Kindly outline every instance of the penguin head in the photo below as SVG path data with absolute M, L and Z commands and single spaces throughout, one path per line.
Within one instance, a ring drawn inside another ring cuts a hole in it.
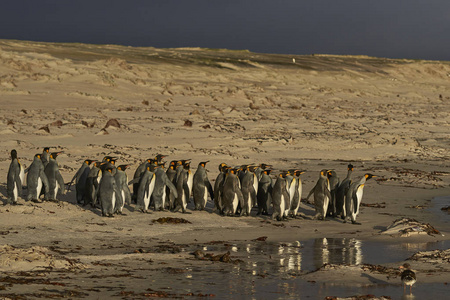
M 259 165 L 260 168 L 264 170 L 268 168 L 271 168 L 272 166 L 273 165 L 269 165 L 267 164 L 263 163 Z
M 94 162 L 96 161 L 94 160 L 86 159 L 84 162 L 88 165 L 90 165 Z
M 94 166 L 98 168 L 102 165 L 104 164 L 104 162 L 96 161 L 94 164 Z
M 131 165 L 120 165 L 116 168 L 119 170 L 124 171 Z
M 169 167 L 170 169 L 170 166 L 176 166 L 178 161 L 174 160 L 173 159 L 170 163 Z
M 43 152 L 49 153 L 49 151 L 50 147 L 44 147 Z
M 114 168 L 111 166 L 107 166 L 109 167 L 105 167 L 107 168 L 105 169 L 107 172 L 112 173 Z
M 247 168 L 249 172 L 254 172 L 258 166 L 254 165 L 249 165 L 251 166 L 247 166 L 249 167 Z
M 351 171 L 353 171 L 354 166 L 351 164 L 348 165 L 348 170 Z
M 272 170 L 273 169 L 264 169 L 263 172 L 264 174 L 269 175 L 270 175 L 270 174 Z
M 241 165 L 239 169 L 242 171 L 247 171 L 249 166 L 250 165 Z
M 206 164 L 210 161 L 204 161 L 206 162 L 201 162 L 200 161 L 199 166 L 202 166 L 204 169 L 206 166 Z
M 186 161 L 183 165 L 183 166 L 185 170 L 189 170 L 190 168 L 190 161 Z
M 50 154 L 50 158 L 55 159 L 62 153 L 64 152 L 53 152 L 51 153 Z
M 219 164 L 219 168 L 218 166 L 220 172 L 226 172 L 228 167 L 229 166 L 225 163 L 223 163 Z
M 162 161 L 162 159 L 166 157 L 168 155 L 157 154 L 154 159 L 158 162 L 158 163 Z
M 323 169 L 320 171 L 320 175 L 324 177 L 327 177 L 328 175 L 328 171 L 330 170 L 324 169 Z
M 235 175 L 237 173 L 238 169 L 237 168 L 233 168 L 229 167 L 228 168 L 227 172 L 230 174 L 234 174 Z
M 157 164 L 157 167 L 164 169 L 165 167 L 166 162 L 161 162 Z
M 305 173 L 305 171 L 296 170 L 294 174 L 295 176 L 299 177 L 300 175 Z
M 12 160 L 17 159 L 17 152 L 14 148 L 12 151 L 11 149 L 11 158 Z
M 175 165 L 170 164 L 169 167 L 169 169 L 174 170 L 175 170 L 176 166 L 175 168 Z
M 367 173 L 363 176 L 367 179 L 365 180 L 368 180 L 372 178 L 376 177 L 378 176 L 368 173 Z
M 337 175 L 335 171 L 333 170 L 328 170 L 327 173 L 327 177 L 330 178 L 333 176 L 336 176 Z
M 41 154 L 39 153 L 34 155 L 36 156 L 35 157 L 39 159 L 41 159 Z
M 278 177 L 282 178 L 286 178 L 287 174 L 288 176 L 288 171 L 281 171 L 278 176 Z

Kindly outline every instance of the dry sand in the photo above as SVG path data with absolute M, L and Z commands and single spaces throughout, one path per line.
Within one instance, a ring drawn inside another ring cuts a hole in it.
M 29 166 L 34 155 L 49 145 L 54 151 L 65 151 L 58 159 L 64 181 L 68 183 L 85 158 L 100 159 L 107 154 L 119 157 L 118 164 L 130 163 L 129 178 L 140 162 L 159 153 L 167 155 L 166 160 L 191 158 L 193 170 L 198 162 L 207 160 L 210 180 L 216 179 L 218 164 L 268 163 L 278 170 L 296 168 L 308 171 L 303 176 L 303 198 L 314 185 L 322 168 L 334 168 L 341 179 L 345 178 L 347 163 L 355 165 L 354 179 L 368 172 L 380 176 L 366 184 L 363 203 L 379 207 L 363 206 L 358 219 L 361 225 L 344 224 L 339 220 L 313 221 L 314 209 L 305 203 L 301 205 L 302 218 L 280 223 L 265 217 L 252 217 L 230 218 L 207 212 L 196 212 L 186 215 L 163 212 L 144 214 L 134 211 L 134 205 L 125 208 L 125 216 L 102 218 L 98 210 L 77 206 L 73 190 L 59 197 L 60 203 L 32 203 L 19 200 L 21 205 L 0 207 L 1 241 L 0 268 L 5 276 L 0 283 L 0 297 L 47 298 L 51 297 L 126 298 L 207 296 L 214 289 L 216 297 L 232 297 L 222 289 L 204 283 L 186 286 L 194 276 L 185 274 L 192 267 L 207 278 L 208 270 L 228 272 L 237 266 L 196 260 L 189 252 L 217 240 L 226 249 L 229 244 L 242 245 L 265 235 L 269 244 L 289 243 L 325 238 L 349 239 L 387 243 L 409 243 L 446 242 L 450 233 L 449 215 L 432 206 L 434 197 L 450 195 L 450 126 L 450 62 L 395 60 L 358 56 L 310 55 L 306 56 L 258 54 L 252 52 L 192 48 L 184 49 L 135 48 L 109 45 L 59 44 L 0 40 L 0 139 L 0 168 L 4 175 L 0 184 L 1 200 L 5 201 L 9 150 L 16 149 L 23 164 Z M 294 278 L 312 282 L 341 282 L 343 268 L 353 274 L 348 286 L 359 286 L 369 279 L 358 274 L 366 271 L 354 265 L 325 267 L 314 273 L 300 272 Z M 433 225 L 442 234 L 401 236 L 381 233 L 394 221 L 403 216 Z M 426 272 L 433 270 L 435 276 L 421 276 L 418 282 L 446 283 L 450 280 L 448 259 L 439 268 L 413 263 L 413 267 Z M 159 217 L 181 217 L 192 223 L 173 225 L 152 223 Z M 299 298 L 303 293 L 287 288 L 270 298 Z M 236 294 L 249 298 L 265 293 L 230 289 Z M 382 281 L 401 290 L 399 278 L 395 276 Z M 120 127 L 104 127 L 110 119 L 118 119 Z M 244 286 L 253 284 L 251 271 L 247 281 L 238 276 Z M 277 271 L 277 277 L 285 281 L 286 272 Z M 340 296 L 352 296 L 343 289 Z M 258 274 L 258 280 L 264 281 L 265 275 Z M 248 257 L 240 257 L 248 266 Z M 174 282 L 180 275 L 184 280 Z M 387 266 L 400 265 L 400 261 Z

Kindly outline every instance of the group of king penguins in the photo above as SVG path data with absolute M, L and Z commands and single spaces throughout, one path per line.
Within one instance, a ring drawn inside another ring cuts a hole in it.
M 194 174 L 190 168 L 191 160 L 172 160 L 166 169 L 164 160 L 165 155 L 158 154 L 154 157 L 146 160 L 138 166 L 130 182 L 125 171 L 130 165 L 116 165 L 117 158 L 107 155 L 100 161 L 85 159 L 68 186 L 69 191 L 74 182 L 77 204 L 101 208 L 102 216 L 111 217 L 115 214 L 122 214 L 123 206 L 135 203 L 135 210 L 147 213 L 150 207 L 158 211 L 169 211 L 187 213 L 187 206 L 192 196 L 195 210 L 205 210 L 209 195 L 213 203 L 213 211 L 225 216 L 250 216 L 252 208 L 257 207 L 257 215 L 271 215 L 272 219 L 280 221 L 297 217 L 302 195 L 302 183 L 300 176 L 304 171 L 293 169 L 282 171 L 273 179 L 271 165 L 265 164 L 231 167 L 221 162 L 213 188 L 208 178 L 206 167 L 207 161 L 200 162 Z M 65 184 L 56 159 L 62 152 L 51 152 L 47 146 L 42 152 L 35 155 L 32 164 L 25 170 L 18 158 L 16 149 L 11 151 L 11 162 L 7 177 L 7 197 L 6 204 L 17 204 L 17 198 L 21 195 L 22 185 L 27 173 L 27 201 L 56 201 L 58 193 L 66 194 Z M 324 220 L 327 216 L 340 217 L 346 222 L 349 218 L 355 225 L 366 181 L 377 176 L 367 173 L 358 180 L 352 180 L 353 165 L 349 164 L 346 178 L 342 182 L 334 170 L 322 169 L 316 184 L 308 194 L 307 200 L 314 194 L 315 218 Z M 133 192 L 128 188 L 131 184 L 133 188 Z

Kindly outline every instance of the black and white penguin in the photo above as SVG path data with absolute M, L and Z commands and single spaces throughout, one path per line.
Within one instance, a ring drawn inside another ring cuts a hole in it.
M 226 163 L 220 163 L 218 169 L 219 169 L 219 173 L 216 178 L 214 185 L 214 206 L 213 211 L 217 211 L 222 214 L 223 206 L 222 196 L 221 194 L 226 174 L 228 167 Z
M 91 204 L 92 207 L 95 207 L 97 204 L 97 192 L 102 176 L 102 172 L 100 168 L 102 164 L 102 162 L 96 161 L 92 166 L 88 174 L 86 181 L 85 190 L 84 205 Z
M 292 198 L 291 199 L 291 203 L 289 215 L 294 218 L 296 218 L 300 204 L 301 200 L 302 190 L 302 182 L 300 176 L 300 175 L 305 173 L 304 171 L 296 170 L 293 173 L 293 174 L 295 181 L 294 194 Z
M 44 166 L 41 159 L 41 154 L 36 154 L 32 163 L 27 170 L 27 187 L 28 191 L 27 200 L 32 201 L 38 202 L 43 188 L 45 192 L 44 195 L 44 200 L 48 195 L 49 189 L 49 185 L 47 177 L 44 172 Z
M 137 203 L 135 209 L 147 213 L 150 203 L 151 196 L 153 192 L 155 184 L 155 180 L 156 178 L 155 173 L 151 170 L 153 169 L 151 165 L 148 165 L 147 168 L 138 180 L 139 180 L 139 187 L 137 191 Z M 137 179 L 133 179 L 130 185 L 133 181 Z
M 354 168 L 352 164 L 349 164 L 347 168 L 347 175 L 345 179 L 341 182 L 340 183 L 336 190 L 335 196 L 336 198 L 336 216 L 341 216 L 342 220 L 346 217 L 345 202 L 345 198 L 346 196 L 351 183 L 351 178 Z
M 356 218 L 359 213 L 360 205 L 362 200 L 364 188 L 366 181 L 377 176 L 367 173 L 359 180 L 351 183 L 347 193 L 345 201 L 346 215 L 344 222 L 350 217 L 352 224 L 360 224 L 356 222 Z
M 199 163 L 196 171 L 193 177 L 193 187 L 192 189 L 193 193 L 193 197 L 195 208 L 195 210 L 204 210 L 206 206 L 207 200 L 209 195 L 212 201 L 214 198 L 214 193 L 210 182 L 207 174 L 206 165 L 209 161 L 205 161 Z
M 158 167 L 155 170 L 155 184 L 152 196 L 154 208 L 156 210 L 162 211 L 166 209 L 166 202 L 167 196 L 166 198 L 167 189 L 169 192 L 175 199 L 177 195 L 176 187 L 169 178 L 164 168 L 164 163 L 159 163 Z
M 6 204 L 17 204 L 18 197 L 22 195 L 22 186 L 24 179 L 24 169 L 19 160 L 17 154 L 17 152 L 14 148 L 11 152 L 11 161 L 8 172 L 7 177 L 7 197 Z
M 239 204 L 243 207 L 243 197 L 240 184 L 240 181 L 237 175 L 238 169 L 234 168 L 228 168 L 224 181 L 222 188 L 221 194 L 223 209 L 223 215 L 233 216 L 235 215 Z
M 410 295 L 412 291 L 412 285 L 415 284 L 416 280 L 417 280 L 415 272 L 411 270 L 411 267 L 409 263 L 405 263 L 400 267 L 401 271 L 402 269 L 401 278 L 403 285 L 404 289 L 404 293 L 406 289 L 406 285 L 409 285 L 410 287 Z
M 49 193 L 48 200 L 55 201 L 59 191 L 61 191 L 61 194 L 65 194 L 65 187 L 63 178 L 59 170 L 59 166 L 56 160 L 57 156 L 63 152 L 52 152 L 49 157 L 49 161 L 47 165 L 44 170 L 45 175 L 46 174 L 49 184 Z
M 193 178 L 192 174 L 190 170 L 190 160 L 181 160 L 177 162 L 176 173 L 176 180 L 175 178 L 176 184 L 175 184 L 177 191 L 177 198 L 175 199 L 174 210 L 172 211 L 176 212 L 181 209 L 183 213 L 187 213 L 186 209 L 188 203 L 190 199 L 191 192 L 192 190 Z
M 84 202 L 85 193 L 86 187 L 86 181 L 90 171 L 90 165 L 96 160 L 85 159 L 87 160 L 84 160 L 80 168 L 76 172 L 68 186 L 67 190 L 70 190 L 70 187 L 75 180 L 76 198 L 78 204 L 83 204 Z
M 131 192 L 128 185 L 128 177 L 125 171 L 130 166 L 128 165 L 118 165 L 116 169 L 116 173 L 114 177 L 116 181 L 118 191 L 121 195 L 123 201 L 122 202 L 122 206 L 118 208 L 118 213 L 122 214 L 122 211 L 125 204 L 130 205 L 131 203 Z
M 329 170 L 327 174 L 328 182 L 329 180 L 330 196 L 331 194 L 330 202 L 329 204 L 327 213 L 332 216 L 334 217 L 337 215 L 336 210 L 336 197 L 337 189 L 340 183 L 340 180 L 337 174 L 334 170 Z
M 286 182 L 286 178 L 287 172 L 282 172 L 278 175 L 272 190 L 272 204 L 273 208 L 272 219 L 275 220 L 275 219 L 279 221 L 287 219 L 287 213 L 290 207 L 290 197 L 286 187 L 287 186 Z
M 101 207 L 102 216 L 113 217 L 113 214 L 117 212 L 122 205 L 123 201 L 121 194 L 118 189 L 114 175 L 112 175 L 114 168 L 110 166 L 105 169 L 97 193 L 97 197 Z
M 272 202 L 272 197 L 271 199 L 273 181 L 270 175 L 270 174 L 272 170 L 270 169 L 264 169 L 261 174 L 260 177 L 258 185 L 257 202 L 258 210 L 257 215 L 269 215 L 269 208 Z
M 50 152 L 49 154 L 50 147 L 44 147 L 43 150 L 41 157 L 41 160 L 44 166 L 44 168 L 46 167 L 49 161 L 50 157 Z
M 170 182 L 176 187 L 176 177 L 177 173 L 176 169 L 178 161 L 175 160 L 170 162 L 168 169 L 167 168 L 166 174 Z M 167 185 L 166 187 L 166 198 L 165 202 L 168 206 L 169 210 L 173 210 L 174 208 L 175 199 L 176 199 L 178 195 L 176 193 L 172 193 L 169 187 Z
M 241 168 L 240 178 L 242 195 L 243 195 L 243 204 L 240 214 L 250 216 L 250 213 L 253 206 L 256 205 L 257 200 L 258 180 L 254 171 L 255 167 L 253 166 L 244 165 Z
M 318 180 L 316 184 L 313 188 L 309 193 L 307 199 L 308 200 L 311 195 L 314 194 L 314 202 L 316 213 L 315 217 L 320 219 L 325 220 L 326 215 L 329 203 L 331 196 L 329 188 L 329 183 L 327 175 L 329 170 L 324 169 L 320 171 L 320 175 Z

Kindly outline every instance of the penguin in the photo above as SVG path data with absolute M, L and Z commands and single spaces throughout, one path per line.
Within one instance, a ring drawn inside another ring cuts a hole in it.
M 287 210 L 286 216 L 290 214 L 290 211 L 291 205 L 295 196 L 296 196 L 297 180 L 294 176 L 294 174 L 296 170 L 288 170 L 286 176 L 285 175 L 286 184 L 286 188 L 288 192 L 289 196 L 289 201 L 290 205 L 284 208 Z
M 296 218 L 298 210 L 300 205 L 302 192 L 302 183 L 300 177 L 300 175 L 305 173 L 304 171 L 296 170 L 293 173 L 294 179 L 296 180 L 295 183 L 294 194 L 292 198 L 291 203 L 289 215 L 293 218 Z
M 50 152 L 49 154 L 50 147 L 44 147 L 43 150 L 41 157 L 41 161 L 43 162 L 44 168 L 46 167 L 49 161 L 50 157 Z
M 223 209 L 223 214 L 226 215 L 231 216 L 235 215 L 239 204 L 243 207 L 243 197 L 240 185 L 239 179 L 236 173 L 237 173 L 238 169 L 234 168 L 228 168 L 224 181 L 222 188 L 221 194 Z
M 287 219 L 287 212 L 290 207 L 290 197 L 286 187 L 286 178 L 287 172 L 281 172 L 278 176 L 273 187 L 272 192 L 272 203 L 273 207 L 272 220 L 277 220 L 279 221 Z
M 404 289 L 404 293 L 406 289 L 406 285 L 409 285 L 410 287 L 410 295 L 412 291 L 412 285 L 415 284 L 416 280 L 417 280 L 415 272 L 411 270 L 411 267 L 409 263 L 404 263 L 400 268 L 402 271 L 401 276 L 401 280 L 403 284 Z
M 195 210 L 204 210 L 207 202 L 208 194 L 213 201 L 214 197 L 214 193 L 210 182 L 208 178 L 207 170 L 206 169 L 206 164 L 209 162 L 208 161 L 200 162 L 196 171 L 193 177 L 193 195 Z
M 102 172 L 100 168 L 102 164 L 102 162 L 96 161 L 93 165 L 88 174 L 86 181 L 85 192 L 84 205 L 91 204 L 92 207 L 95 207 L 97 203 L 97 199 L 96 197 L 98 189 L 98 187 L 102 177 Z
M 39 198 L 41 194 L 42 189 L 44 188 L 44 200 L 48 195 L 49 189 L 49 185 L 47 177 L 44 172 L 44 166 L 41 159 L 41 154 L 36 154 L 32 163 L 27 170 L 27 188 L 28 190 L 27 201 L 39 202 Z
M 342 220 L 346 217 L 345 204 L 345 198 L 347 194 L 348 190 L 350 186 L 352 173 L 354 169 L 353 165 L 349 164 L 347 168 L 348 172 L 346 178 L 341 182 L 340 183 L 336 190 L 335 196 L 336 198 L 336 216 L 341 216 Z
M 115 163 L 117 160 L 117 158 L 115 157 L 109 156 L 105 156 L 102 161 L 100 168 L 104 174 L 106 168 L 111 168 L 113 176 L 116 174 L 116 168 Z
M 166 172 L 166 174 L 170 182 L 175 186 L 176 184 L 176 179 L 177 171 L 176 173 L 177 162 L 179 162 L 175 160 L 170 162 L 169 166 Z M 165 202 L 167 203 L 169 210 L 173 210 L 174 208 L 175 199 L 176 199 L 178 195 L 172 192 L 168 186 L 166 186 L 166 198 Z
M 225 178 L 228 167 L 226 163 L 220 163 L 218 169 L 219 169 L 219 173 L 216 178 L 214 185 L 214 205 L 213 212 L 217 210 L 221 214 L 223 209 L 222 197 L 221 193 Z
M 135 180 L 139 180 L 139 187 L 137 191 L 137 203 L 135 209 L 148 214 L 148 209 L 150 205 L 150 200 L 154 189 L 156 176 L 152 169 L 153 169 L 151 165 L 147 165 L 146 169 L 140 178 L 134 179 L 129 184 L 133 183 Z
M 346 217 L 344 220 L 344 224 L 349 217 L 351 220 L 352 224 L 361 224 L 356 222 L 356 218 L 359 213 L 359 210 L 363 195 L 363 192 L 366 181 L 377 176 L 367 173 L 358 181 L 351 183 L 346 196 L 345 203 L 346 213 Z
M 175 186 L 169 178 L 164 168 L 164 163 L 159 163 L 158 167 L 155 170 L 155 184 L 152 196 L 154 208 L 156 210 L 164 211 L 166 207 L 166 194 L 168 188 L 170 194 L 176 198 L 178 196 Z
M 259 181 L 258 185 L 257 202 L 258 210 L 257 215 L 269 215 L 269 208 L 272 202 L 271 196 L 272 192 L 272 185 L 273 181 L 271 177 L 270 178 L 271 169 L 261 169 L 262 171 Z
M 260 164 L 260 165 L 255 168 L 254 172 L 258 180 L 259 181 L 262 175 L 264 170 L 267 169 L 271 168 L 273 166 L 263 163 Z
M 17 200 L 20 195 L 21 198 L 22 192 L 22 186 L 24 174 L 24 169 L 19 160 L 17 156 L 17 152 L 14 148 L 11 152 L 11 161 L 8 172 L 7 177 L 7 197 L 6 204 L 18 204 Z
M 181 209 L 183 213 L 187 213 L 186 209 L 190 198 L 192 183 L 193 179 L 190 179 L 190 164 L 189 160 L 182 160 L 178 162 L 176 170 L 177 172 L 175 182 L 176 180 L 177 197 L 175 200 L 174 210 L 172 211 L 176 212 Z
M 114 176 L 116 183 L 118 191 L 121 195 L 123 201 L 122 202 L 122 206 L 118 207 L 118 213 L 122 214 L 122 211 L 125 204 L 130 205 L 131 203 L 131 193 L 128 184 L 128 177 L 125 171 L 130 166 L 128 165 L 118 165 L 116 169 L 116 173 Z
M 336 195 L 337 189 L 340 183 L 340 180 L 337 174 L 334 170 L 329 170 L 327 174 L 327 177 L 329 181 L 330 191 L 331 199 L 330 197 L 330 202 L 328 208 L 328 215 L 330 215 L 334 217 L 337 215 L 336 210 Z
M 119 207 L 122 206 L 123 201 L 122 196 L 118 189 L 114 175 L 112 174 L 114 169 L 113 167 L 109 166 L 105 170 L 103 175 L 97 191 L 97 197 L 101 207 L 102 216 L 113 217 L 113 214 L 117 212 Z
M 146 171 L 148 165 L 152 165 L 152 171 L 154 170 L 153 168 L 158 164 L 157 159 L 149 158 L 138 166 L 133 176 L 133 180 L 131 181 L 136 182 L 133 184 L 133 188 L 132 201 L 136 202 L 138 190 L 139 188 L 139 180 L 134 180 L 140 178 L 141 178 L 142 174 Z
M 329 188 L 329 182 L 327 176 L 328 172 L 327 168 L 320 171 L 320 175 L 318 180 L 316 184 L 313 188 L 309 193 L 307 199 L 308 200 L 311 195 L 314 194 L 314 202 L 316 213 L 315 217 L 320 219 L 325 220 L 327 210 L 331 196 Z
M 65 189 L 64 182 L 63 178 L 60 173 L 58 164 L 56 160 L 57 156 L 63 152 L 51 152 L 48 163 L 44 170 L 48 180 L 49 184 L 49 195 L 48 200 L 52 201 L 56 201 L 56 198 L 59 191 L 64 195 L 65 193 Z
M 243 205 L 239 214 L 249 216 L 252 208 L 256 203 L 257 189 L 258 181 L 254 172 L 255 167 L 252 166 L 245 165 L 241 167 L 240 178 L 241 186 L 241 190 L 243 197 Z M 256 183 L 256 189 L 254 188 Z
M 68 186 L 67 190 L 70 190 L 71 185 L 75 180 L 76 197 L 77 203 L 80 204 L 84 203 L 85 192 L 86 188 L 86 181 L 90 171 L 90 165 L 96 160 L 85 159 L 87 160 L 84 160 L 81 166 L 75 174 L 72 179 Z

